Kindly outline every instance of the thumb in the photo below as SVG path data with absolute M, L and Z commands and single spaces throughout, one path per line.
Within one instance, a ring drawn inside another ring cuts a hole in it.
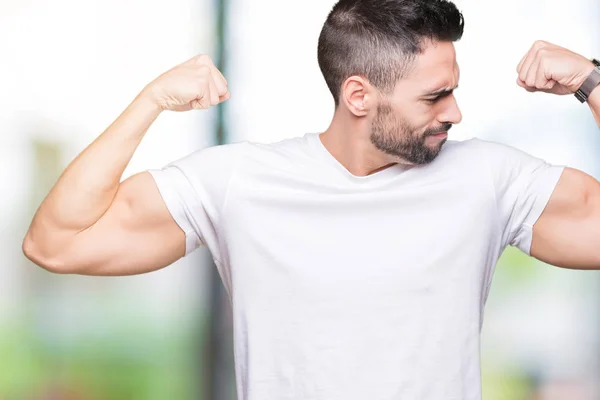
M 223 102 L 229 100 L 231 96 L 230 92 L 228 90 L 225 94 L 219 97 L 219 102 Z
M 198 97 L 190 102 L 190 105 L 192 109 L 197 110 L 208 109 L 210 106 L 210 100 L 207 95 L 202 95 L 204 96 Z

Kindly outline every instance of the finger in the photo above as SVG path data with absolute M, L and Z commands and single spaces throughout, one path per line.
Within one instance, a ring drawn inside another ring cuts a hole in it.
M 215 67 L 215 69 L 218 74 L 221 78 L 225 84 L 227 86 L 228 86 L 228 82 L 227 80 L 218 68 Z
M 530 55 L 534 50 L 534 49 L 533 45 L 525 54 L 520 61 L 517 68 L 517 72 L 520 74 L 523 68 L 523 66 Z
M 556 86 L 557 82 L 553 81 L 550 81 L 549 85 L 550 87 L 545 89 L 541 89 L 540 91 L 545 93 L 549 93 L 554 94 L 554 87 Z
M 534 88 L 530 87 L 523 81 L 519 78 L 517 78 L 517 84 L 521 87 L 528 91 L 529 92 L 534 92 L 537 90 Z
M 216 87 L 216 93 L 218 97 L 220 97 L 227 93 L 228 89 L 227 81 L 226 80 L 221 73 L 216 67 L 212 67 L 214 68 L 211 68 L 211 75 Z
M 192 57 L 189 61 L 199 66 L 207 66 L 209 67 L 214 66 L 212 59 L 209 55 L 205 54 L 197 54 L 196 56 Z
M 519 73 L 519 77 L 522 81 L 527 82 L 527 79 L 531 66 L 535 59 L 537 51 L 536 49 L 532 48 L 528 54 L 524 62 Z M 527 84 L 530 86 L 532 85 Z
M 538 76 L 537 75 L 539 68 L 539 64 L 540 62 L 539 57 L 536 57 L 530 65 L 528 69 L 528 72 L 526 77 L 524 81 L 527 85 L 528 86 L 534 88 L 538 88 L 536 84 L 538 80 Z
M 194 109 L 208 109 L 211 104 L 209 82 L 207 78 L 201 81 L 199 89 L 197 98 L 193 100 L 191 104 Z
M 195 99 L 190 103 L 190 104 L 193 109 L 197 110 L 201 110 L 208 109 L 210 106 L 210 102 L 204 98 L 199 97 Z
M 199 99 L 195 99 L 190 102 L 190 107 L 195 110 L 199 110 L 204 108 L 201 104 Z
M 541 58 L 537 63 L 537 69 L 535 81 L 535 87 L 541 90 L 547 90 L 551 89 L 554 85 L 553 81 L 546 76 L 546 71 L 543 60 Z
M 209 88 L 208 98 L 209 98 L 211 106 L 215 106 L 219 104 L 219 99 L 218 90 L 216 85 L 212 76 L 208 76 L 210 77 L 207 77 Z
M 519 73 L 520 72 L 523 65 L 526 59 L 529 54 L 529 50 L 522 58 L 519 63 L 517 67 L 517 73 Z
M 226 92 L 228 93 L 224 94 L 226 95 L 220 96 L 219 101 L 222 102 L 229 100 L 231 96 L 229 91 Z

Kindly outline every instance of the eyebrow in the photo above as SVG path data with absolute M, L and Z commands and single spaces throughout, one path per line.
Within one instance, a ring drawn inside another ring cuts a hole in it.
M 452 94 L 454 90 L 458 89 L 458 86 L 454 87 L 456 88 L 450 89 L 441 89 L 431 92 L 425 93 L 427 94 L 422 95 L 422 97 L 439 97 Z

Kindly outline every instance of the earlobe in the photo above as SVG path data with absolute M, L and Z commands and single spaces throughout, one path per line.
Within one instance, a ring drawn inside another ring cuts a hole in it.
M 361 97 L 356 99 L 353 103 L 353 113 L 358 116 L 364 116 L 368 114 L 368 111 L 365 103 L 364 96 L 365 95 L 361 95 Z
M 361 116 L 366 115 L 366 111 L 365 103 L 363 95 L 355 92 L 350 95 L 347 99 L 347 105 L 350 111 L 357 116 Z

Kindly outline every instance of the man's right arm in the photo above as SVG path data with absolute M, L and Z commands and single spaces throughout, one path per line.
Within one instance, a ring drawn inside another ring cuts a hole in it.
M 57 237 L 43 240 L 47 240 L 46 246 L 54 244 L 59 251 L 46 249 L 47 253 L 42 252 L 37 246 L 35 239 L 36 230 L 31 230 L 30 237 L 24 241 L 24 253 L 33 261 L 40 266 L 54 273 L 76 274 L 102 276 L 120 276 L 140 274 L 158 270 L 171 264 L 185 255 L 185 234 L 170 214 L 159 192 L 153 177 L 147 171 L 132 176 L 120 184 L 114 199 L 108 209 L 94 224 L 79 232 L 72 234 L 56 231 L 56 235 L 65 235 L 65 240 L 59 241 Z
M 198 56 L 166 72 L 149 85 L 144 90 L 107 130 L 71 162 L 40 206 L 23 241 L 23 250 L 26 256 L 40 266 L 52 272 L 91 275 L 129 275 L 149 272 L 171 264 L 185 254 L 185 235 L 170 214 L 151 175 L 147 172 L 135 175 L 120 183 L 121 176 L 146 132 L 162 110 L 184 111 L 209 108 L 229 98 L 226 80 L 207 56 Z

